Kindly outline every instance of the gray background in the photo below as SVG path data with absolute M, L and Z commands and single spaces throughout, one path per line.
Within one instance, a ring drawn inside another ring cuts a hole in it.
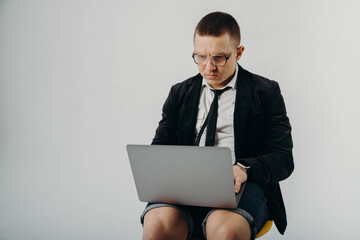
M 191 58 L 193 29 L 200 18 L 212 10 L 228 11 L 237 19 L 241 27 L 245 51 L 240 63 L 244 68 L 279 82 L 285 99 L 293 128 L 295 171 L 289 179 L 281 183 L 288 213 L 288 228 L 285 236 L 281 236 L 274 226 L 264 239 L 358 239 L 357 234 L 360 196 L 359 189 L 359 103 L 359 21 L 357 1 L 280 1 L 239 1 L 72 1 L 2 1 L 0 5 L 0 240 L 19 239 L 141 239 L 141 229 L 138 219 L 145 204 L 138 201 L 125 148 L 126 143 L 150 144 L 161 113 L 161 108 L 171 86 L 197 73 L 197 69 Z

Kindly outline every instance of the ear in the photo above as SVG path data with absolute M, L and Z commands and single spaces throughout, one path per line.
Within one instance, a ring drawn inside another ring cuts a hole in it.
M 240 46 L 237 48 L 236 57 L 236 61 L 240 61 L 239 60 L 241 57 L 245 49 L 245 47 L 244 46 Z

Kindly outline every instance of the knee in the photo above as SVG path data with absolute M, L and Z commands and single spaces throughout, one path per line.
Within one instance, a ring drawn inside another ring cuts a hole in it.
M 222 239 L 227 240 L 233 239 L 240 240 L 250 240 L 251 236 L 251 233 L 249 225 L 246 220 L 242 222 L 242 219 L 232 219 L 236 221 L 227 221 L 226 219 L 222 218 L 218 218 L 216 214 L 213 214 L 213 216 L 210 215 L 206 223 L 206 234 L 208 239 L 210 240 L 214 239 L 218 240 Z
M 150 212 L 145 215 L 143 226 L 143 240 L 150 240 L 157 239 L 161 239 L 163 235 L 167 233 L 167 226 L 163 220 L 164 219 L 159 218 L 155 215 L 153 214 L 149 214 Z
M 239 239 L 244 239 L 246 238 L 242 238 L 242 235 L 239 230 L 236 226 L 235 224 L 211 224 L 207 224 L 206 229 L 206 234 L 209 240 L 210 239 L 227 239 L 227 240 L 232 239 L 241 240 Z
M 144 228 L 143 233 L 143 240 L 150 240 L 154 239 L 158 240 L 163 239 L 185 239 L 188 233 L 187 224 L 185 220 L 182 216 L 176 209 L 168 207 L 162 207 L 158 208 L 151 209 L 151 210 L 145 214 L 143 228 Z

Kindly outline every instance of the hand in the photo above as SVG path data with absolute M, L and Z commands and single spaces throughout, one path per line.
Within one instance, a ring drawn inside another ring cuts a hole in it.
M 247 170 L 238 165 L 234 165 L 233 168 L 234 181 L 235 187 L 235 192 L 236 194 L 239 193 L 240 189 L 242 183 L 246 182 L 247 178 Z

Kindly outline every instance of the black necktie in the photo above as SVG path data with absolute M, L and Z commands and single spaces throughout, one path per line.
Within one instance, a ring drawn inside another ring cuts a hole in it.
M 229 87 L 219 90 L 210 90 L 214 92 L 214 96 L 209 112 L 199 133 L 196 140 L 196 145 L 199 145 L 201 137 L 206 126 L 207 126 L 207 131 L 206 135 L 205 146 L 214 146 L 215 142 L 216 127 L 217 123 L 218 113 L 218 97 L 225 91 L 229 89 Z

